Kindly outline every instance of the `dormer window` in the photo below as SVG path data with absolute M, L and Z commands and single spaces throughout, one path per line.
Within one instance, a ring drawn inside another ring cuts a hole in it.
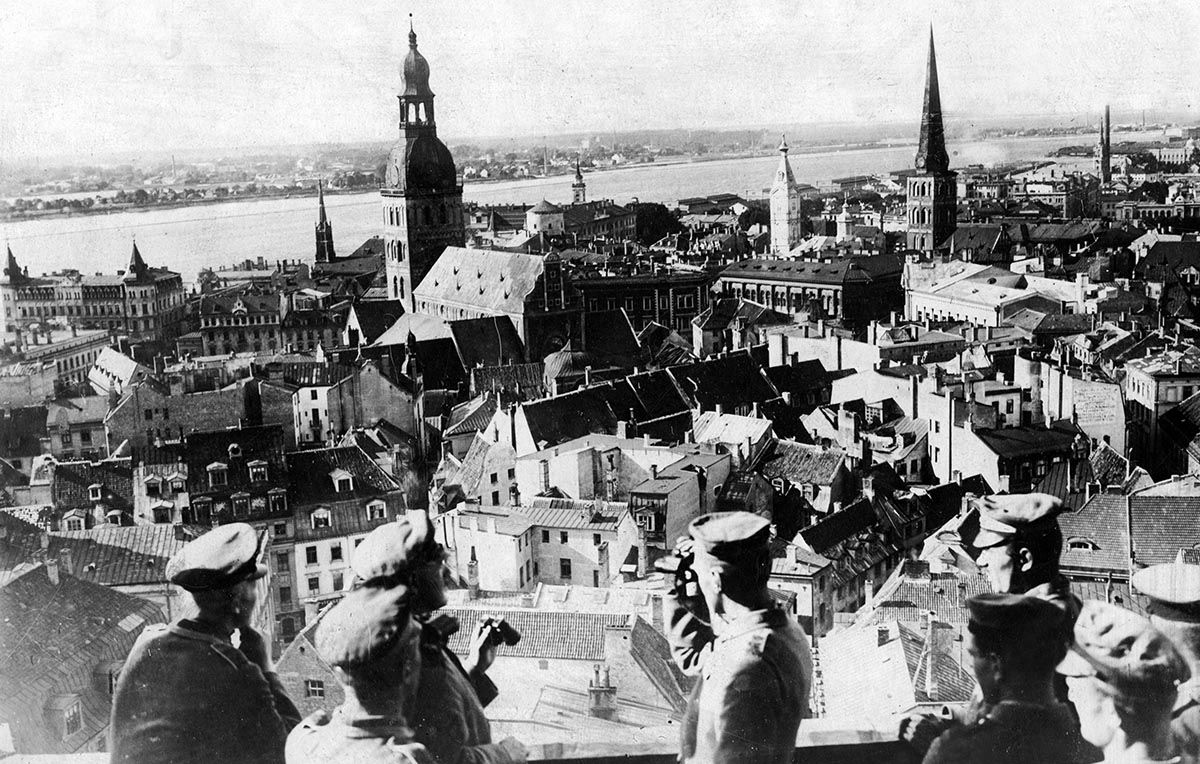
M 387 516 L 387 508 L 385 503 L 380 500 L 376 500 L 367 504 L 367 513 L 368 521 L 385 520 Z
M 336 469 L 330 473 L 330 477 L 333 482 L 334 489 L 336 493 L 348 493 L 353 491 L 353 477 L 347 471 L 340 469 Z
M 266 482 L 268 474 L 268 466 L 267 462 L 260 460 L 256 460 L 248 463 L 249 475 L 251 482 Z
M 181 493 L 185 491 L 185 482 L 181 479 L 171 480 L 170 486 L 173 493 Z
M 228 468 L 226 464 L 217 462 L 207 466 L 209 482 L 209 487 L 216 487 L 228 485 L 228 477 L 227 472 Z
M 235 517 L 243 517 L 249 515 L 250 501 L 250 497 L 248 493 L 243 492 L 232 495 L 233 507 L 233 513 Z
M 88 489 L 90 501 L 97 502 L 101 500 L 103 496 L 103 485 L 98 483 L 90 485 Z
M 268 495 L 270 510 L 273 513 L 281 513 L 287 511 L 287 498 L 285 489 L 272 489 Z
M 1074 537 L 1067 540 L 1067 547 L 1069 550 L 1082 551 L 1097 551 L 1100 546 L 1090 539 L 1079 537 Z
M 46 709 L 47 715 L 54 724 L 62 740 L 66 740 L 71 736 L 79 732 L 82 728 L 82 713 L 80 695 L 72 693 L 52 696 L 47 702 Z
M 239 444 L 235 443 L 230 443 L 227 450 L 230 458 L 237 458 L 242 456 L 242 450 Z
M 325 508 L 320 508 L 313 511 L 311 515 L 311 524 L 313 529 L 329 528 L 331 524 L 330 511 Z
M 156 476 L 151 476 L 144 479 L 146 496 L 153 497 L 158 497 L 161 492 L 161 486 L 162 482 L 160 478 Z

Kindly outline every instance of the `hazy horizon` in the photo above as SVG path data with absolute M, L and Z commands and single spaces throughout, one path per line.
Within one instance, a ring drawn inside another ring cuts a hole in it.
M 233 151 L 389 141 L 395 134 L 400 64 L 407 52 L 408 12 L 413 13 L 420 49 L 429 61 L 441 136 L 452 144 L 656 130 L 790 129 L 801 142 L 807 129 L 844 125 L 904 128 L 918 122 L 930 23 L 935 28 L 943 105 L 951 124 L 1037 120 L 1061 124 L 1091 124 L 1105 102 L 1112 104 L 1115 122 L 1189 117 L 1195 109 L 1190 95 L 1200 89 L 1200 52 L 1187 31 L 1200 24 L 1200 6 L 1177 1 L 1133 7 L 1115 2 L 957 4 L 915 3 L 897 7 L 860 0 L 795 3 L 777 0 L 736 7 L 709 1 L 644 4 L 621 0 L 596 7 L 572 4 L 545 6 L 524 2 L 406 3 L 372 0 L 343 7 L 300 3 L 164 0 L 128 5 L 109 0 L 67 0 L 46 3 L 10 2 L 0 7 L 6 66 L 0 78 L 10 96 L 0 131 L 0 162 L 99 163 L 126 154 Z M 1154 48 L 1131 54 L 1125 36 L 1151 29 L 1157 38 Z

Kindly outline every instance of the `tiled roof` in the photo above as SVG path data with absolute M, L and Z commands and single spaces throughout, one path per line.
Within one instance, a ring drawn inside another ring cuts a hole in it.
M 1100 442 L 1089 458 L 1092 472 L 1095 478 L 1102 486 L 1123 484 L 1129 471 L 1129 461 L 1106 443 Z
M 339 446 L 335 447 L 286 453 L 289 479 L 288 489 L 292 501 L 310 503 L 343 501 L 351 499 L 381 498 L 390 492 L 399 490 L 400 486 L 392 476 L 388 474 L 358 446 Z M 352 491 L 340 493 L 336 491 L 331 474 L 339 470 L 348 473 L 352 479 Z
M 406 313 L 398 318 L 392 325 L 375 338 L 372 344 L 378 346 L 398 345 L 404 346 L 410 333 L 419 341 L 433 339 L 450 339 L 452 336 L 449 325 L 444 321 L 434 316 L 418 313 Z
M 989 430 L 976 430 L 975 435 L 990 449 L 1001 458 L 1017 458 L 1042 454 L 1050 454 L 1069 450 L 1078 431 L 1069 421 L 1055 422 L 1051 427 L 1026 426 Z
M 885 254 L 866 257 L 844 258 L 820 261 L 765 259 L 749 259 L 731 265 L 722 272 L 721 278 L 748 279 L 770 281 L 828 284 L 869 283 L 890 278 L 898 278 L 903 269 L 903 261 L 898 255 Z
M 693 325 L 705 331 L 723 331 L 732 324 L 740 321 L 744 327 L 774 324 L 790 324 L 792 320 L 791 316 L 773 310 L 763 305 L 740 298 L 715 298 L 709 307 L 693 319 Z
M 494 250 L 472 249 L 451 246 L 446 248 L 420 284 L 414 290 L 415 299 L 458 304 L 480 310 L 519 315 L 525 313 L 525 300 L 534 290 L 544 270 L 543 256 Z
M 449 321 L 449 328 L 462 365 L 466 369 L 472 369 L 478 366 L 502 366 L 525 361 L 525 348 L 509 316 L 488 316 L 479 318 Z
M 1126 364 L 1127 368 L 1134 369 L 1151 376 L 1193 376 L 1200 375 L 1200 349 L 1189 346 L 1183 349 L 1168 349 L 1139 358 L 1128 360 Z
M 519 507 L 513 507 L 512 511 L 524 515 L 533 525 L 555 529 L 575 529 L 593 531 L 616 531 L 621 522 L 628 514 L 628 507 L 626 503 L 540 497 L 536 497 Z
M 107 396 L 91 396 L 76 398 L 63 398 L 47 403 L 47 427 L 62 426 L 68 426 L 74 424 L 93 423 L 102 422 L 109 411 Z
M 729 411 L 756 403 L 763 403 L 780 397 L 779 391 L 773 386 L 748 350 L 741 350 L 718 357 L 713 357 L 690 365 L 671 367 L 668 371 L 674 377 L 680 390 L 690 397 L 696 405 L 704 410 L 712 410 L 719 404 Z
M 627 614 L 551 612 L 534 610 L 498 610 L 488 607 L 485 600 L 481 608 L 448 607 L 440 611 L 457 618 L 462 627 L 450 640 L 450 649 L 459 654 L 467 654 L 472 625 L 483 615 L 494 615 L 504 618 L 523 636 L 516 646 L 501 646 L 498 651 L 501 657 L 595 661 L 603 661 L 605 657 L 604 634 L 606 628 L 627 626 L 631 617 Z
M 279 424 L 190 433 L 184 437 L 184 453 L 188 468 L 188 489 L 194 494 L 208 491 L 208 465 L 216 463 L 227 464 L 227 485 L 221 489 L 231 492 L 251 485 L 248 466 L 249 461 L 260 460 L 268 462 L 268 479 L 274 486 L 281 483 L 286 464 L 283 454 L 284 446 L 283 430 Z M 240 455 L 231 457 L 229 449 L 235 443 L 240 449 Z
M 686 707 L 688 698 L 696 680 L 683 674 L 674 660 L 666 637 L 640 617 L 635 617 L 630 636 L 630 654 L 670 705 L 678 712 L 682 713 Z
M 365 344 L 371 344 L 385 331 L 393 325 L 405 311 L 401 300 L 359 300 L 351 308 L 357 319 L 361 331 L 360 343 Z
M 28 753 L 60 754 L 77 752 L 109 724 L 110 700 L 106 684 L 101 690 L 93 673 L 109 660 L 118 664 L 126 658 L 136 638 L 147 625 L 164 621 L 160 609 L 151 602 L 59 572 L 59 584 L 52 583 L 45 567 L 41 565 L 0 589 L 0 685 L 6 689 L 0 695 L 0 716 L 11 725 L 16 750 Z M 82 713 L 82 730 L 64 740 L 50 729 L 44 716 L 48 701 L 59 695 L 78 695 Z
M 583 327 L 583 347 L 601 363 L 628 368 L 643 363 L 648 354 L 641 346 L 628 316 L 623 308 L 592 312 L 586 314 Z
M 478 432 L 482 432 L 491 421 L 498 408 L 497 396 L 488 393 L 456 405 L 451 411 L 449 420 L 443 432 L 443 437 L 447 437 Z
M 174 526 L 167 524 L 129 526 L 102 525 L 89 530 L 75 531 L 58 531 L 51 533 L 49 555 L 60 558 L 63 551 L 69 549 L 75 576 L 84 580 L 109 586 L 126 586 L 140 584 L 160 584 L 165 582 L 165 567 L 168 560 L 189 541 L 200 536 L 208 529 L 201 526 Z
M 516 393 L 521 400 L 532 400 L 545 396 L 544 377 L 544 363 L 539 362 L 511 364 L 500 366 L 486 366 L 470 368 L 471 391 L 476 394 L 491 392 Z
M 786 440 L 779 440 L 774 444 L 772 453 L 763 460 L 761 467 L 764 476 L 770 479 L 783 478 L 795 485 L 809 484 L 830 485 L 845 462 L 845 452 L 839 449 L 827 449 Z
M 721 443 L 730 444 L 735 448 L 746 443 L 747 437 L 756 443 L 771 432 L 772 424 L 770 420 L 756 417 L 750 417 L 724 413 L 719 414 L 714 411 L 704 411 L 696 418 L 693 425 L 696 443 Z
M 111 509 L 128 510 L 132 505 L 132 474 L 131 459 L 126 458 L 92 462 L 82 461 L 57 463 L 53 468 L 51 494 L 55 508 L 64 509 L 92 507 L 96 503 L 91 497 L 91 485 L 101 485 L 101 502 Z
M 515 450 L 507 443 L 495 442 L 477 433 L 463 458 L 462 464 L 454 474 L 447 476 L 445 486 L 457 485 L 461 488 L 464 496 L 468 498 L 477 498 L 483 495 L 485 477 L 494 472 L 498 474 L 512 466 L 515 458 Z M 501 498 L 507 502 L 508 496 Z
M 1129 497 L 1129 524 L 1133 547 L 1139 567 L 1174 561 L 1180 549 L 1191 548 L 1197 541 L 1197 530 L 1200 526 L 1200 496 L 1145 496 L 1134 494 Z

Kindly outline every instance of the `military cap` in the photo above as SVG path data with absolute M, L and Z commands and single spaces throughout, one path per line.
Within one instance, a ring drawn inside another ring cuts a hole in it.
M 1167 620 L 1190 623 L 1200 623 L 1200 565 L 1177 562 L 1150 566 L 1134 574 L 1131 581 L 1135 589 L 1149 597 L 1150 601 L 1147 609 L 1150 614 Z
M 249 524 L 233 523 L 217 527 L 185 545 L 168 562 L 166 572 L 169 581 L 189 591 L 217 590 L 231 587 L 245 580 L 262 578 L 267 572 L 267 567 L 257 561 L 262 544 L 259 535 Z
M 697 518 L 689 525 L 689 535 L 694 540 L 693 549 L 697 552 L 727 562 L 736 562 L 744 558 L 745 554 L 767 548 L 770 522 L 758 514 L 736 511 L 710 513 Z
M 360 667 L 388 651 L 412 624 L 409 611 L 409 591 L 407 587 L 399 586 L 392 588 L 361 588 L 350 591 L 322 617 L 316 631 L 315 646 L 323 658 L 332 665 L 348 668 Z
M 1056 526 L 1054 519 L 1063 509 L 1062 501 L 1053 495 L 1042 493 L 999 495 L 988 496 L 978 501 L 980 530 L 973 543 L 976 548 L 982 549 L 1006 543 L 1017 534 L 1033 534 Z
M 1054 635 L 1061 637 L 1066 615 L 1062 608 L 1039 597 L 1005 593 L 982 593 L 967 600 L 970 617 L 969 628 L 976 633 L 983 629 L 1006 640 L 1011 640 L 1021 644 L 1035 644 Z
M 351 567 L 357 576 L 364 581 L 393 578 L 408 572 L 412 567 L 432 561 L 437 547 L 432 525 L 427 515 L 421 514 L 414 517 L 402 516 L 371 531 L 353 552 Z
M 1058 672 L 1070 676 L 1093 676 L 1120 697 L 1139 698 L 1174 697 L 1178 685 L 1191 676 L 1188 667 L 1167 637 L 1155 629 L 1148 619 L 1109 603 L 1094 600 L 1085 602 L 1074 627 L 1074 644 L 1058 667 Z

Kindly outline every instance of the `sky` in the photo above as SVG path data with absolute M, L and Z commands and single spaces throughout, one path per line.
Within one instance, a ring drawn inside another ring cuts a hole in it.
M 717 128 L 844 122 L 892 122 L 919 119 L 929 25 L 935 28 L 943 107 L 949 118 L 1044 114 L 1090 120 L 1109 102 L 1116 122 L 1139 119 L 1141 109 L 1200 113 L 1200 3 L 1085 0 L 966 2 L 830 0 L 629 0 L 534 2 L 500 0 L 136 0 L 5 0 L 0 5 L 0 88 L 6 97 L 0 111 L 0 162 L 68 157 L 84 162 L 123 152 L 389 140 L 396 132 L 400 63 L 407 51 L 408 13 L 412 13 L 422 52 L 430 63 L 440 133 L 446 140 L 662 128 Z

